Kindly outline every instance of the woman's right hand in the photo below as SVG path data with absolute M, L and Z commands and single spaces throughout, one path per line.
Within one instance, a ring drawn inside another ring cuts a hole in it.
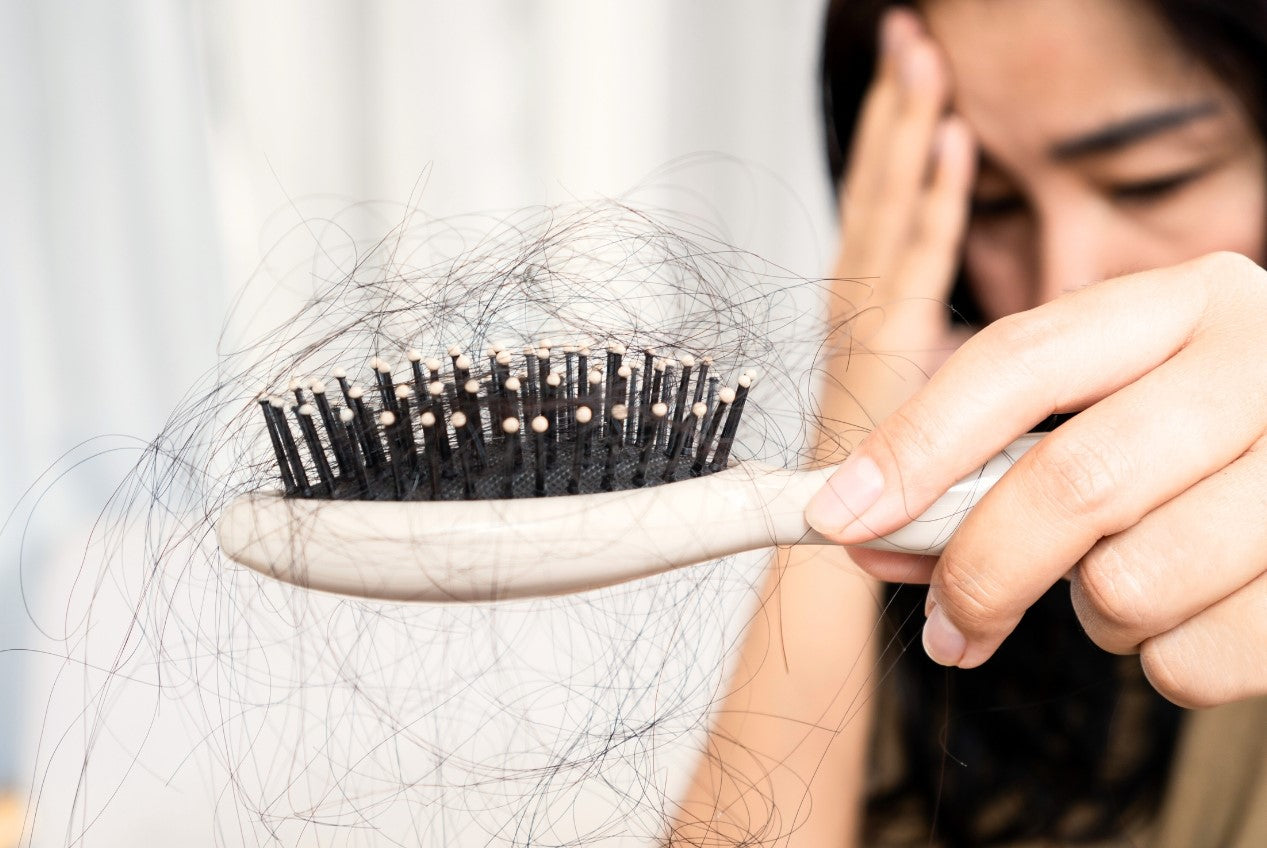
M 917 390 L 967 336 L 965 331 L 952 332 L 947 305 L 958 264 L 975 166 L 975 146 L 964 120 L 949 112 L 951 86 L 948 68 L 917 14 L 908 8 L 889 9 L 881 24 L 878 72 L 862 107 L 841 192 L 842 241 L 832 280 L 825 368 L 827 377 L 823 398 L 823 435 L 819 458 L 839 462 L 850 447 Z

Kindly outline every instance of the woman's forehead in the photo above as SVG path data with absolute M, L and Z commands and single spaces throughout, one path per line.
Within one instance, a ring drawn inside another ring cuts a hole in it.
M 1190 57 L 1145 0 L 930 0 L 921 6 L 930 32 L 943 51 L 953 77 L 955 108 L 968 120 L 985 147 L 1024 156 L 1038 156 L 1063 141 L 1133 117 L 1226 94 L 1211 75 Z

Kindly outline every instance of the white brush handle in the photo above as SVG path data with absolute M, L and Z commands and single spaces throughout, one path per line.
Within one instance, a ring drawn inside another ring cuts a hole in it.
M 830 544 L 805 524 L 804 508 L 834 470 L 789 471 L 744 462 L 719 473 L 651 488 L 598 494 L 492 501 L 344 501 L 289 499 L 268 492 L 239 497 L 224 510 L 217 527 L 219 542 L 227 556 L 261 573 L 299 586 L 368 598 L 433 602 L 484 601 L 570 593 L 614 584 L 729 555 L 779 545 Z M 1025 436 L 951 489 L 914 522 L 866 546 L 926 554 L 939 554 L 968 511 L 994 483 L 1039 437 Z

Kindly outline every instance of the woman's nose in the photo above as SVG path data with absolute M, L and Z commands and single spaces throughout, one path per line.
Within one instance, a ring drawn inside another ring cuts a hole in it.
M 1109 258 L 1107 254 L 1111 246 L 1111 235 L 1103 222 L 1088 214 L 1069 213 L 1044 222 L 1035 292 L 1036 306 L 1097 281 L 1103 277 Z

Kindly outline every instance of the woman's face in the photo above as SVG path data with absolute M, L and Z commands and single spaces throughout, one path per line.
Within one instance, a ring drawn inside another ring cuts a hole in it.
M 981 152 L 965 249 L 967 274 L 989 319 L 1031 307 L 1074 289 L 1122 273 L 1180 262 L 1214 250 L 1235 250 L 1263 263 L 1267 231 L 1267 183 L 1263 144 L 1233 93 L 1184 52 L 1143 0 L 930 0 L 922 7 L 929 31 L 945 52 L 954 79 L 954 107 L 974 130 Z

